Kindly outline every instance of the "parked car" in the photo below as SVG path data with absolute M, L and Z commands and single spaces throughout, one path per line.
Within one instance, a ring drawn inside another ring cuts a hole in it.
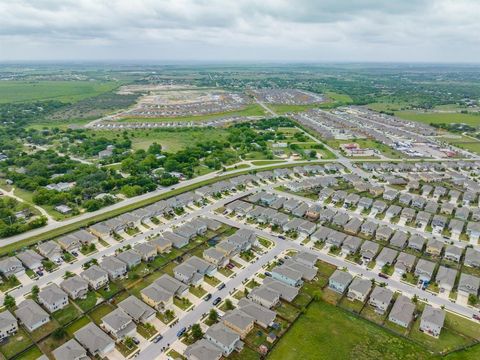
M 213 294 L 207 294 L 204 299 L 205 301 L 209 301 L 211 299 L 212 295 Z
M 157 343 L 163 339 L 163 336 L 162 335 L 158 335 L 154 337 L 153 342 L 156 343 Z
M 177 332 L 177 337 L 181 337 L 186 331 L 187 329 L 184 327 Z
M 478 314 L 473 314 L 473 319 L 480 321 L 480 315 Z
M 226 285 L 224 284 L 226 283 L 222 283 L 218 286 L 218 290 L 220 290 L 224 289 Z
M 213 305 L 216 305 L 220 303 L 221 301 L 221 297 L 217 297 L 213 302 Z
M 270 277 L 272 276 L 270 272 L 265 272 L 265 274 L 264 272 L 265 276 Z
M 136 345 L 139 345 L 140 343 L 140 341 L 135 337 L 133 337 L 132 340 Z

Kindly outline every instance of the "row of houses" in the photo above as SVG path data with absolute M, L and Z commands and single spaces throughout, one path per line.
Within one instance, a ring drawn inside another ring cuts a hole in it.
M 274 326 L 274 321 L 277 315 L 273 309 L 281 300 L 292 302 L 298 294 L 301 283 L 296 276 L 302 272 L 308 279 L 312 279 L 311 273 L 316 274 L 315 264 L 317 259 L 315 255 L 308 253 L 299 253 L 281 265 L 272 270 L 272 277 L 265 278 L 262 285 L 253 289 L 246 298 L 240 299 L 236 309 L 229 311 L 222 317 L 221 322 L 210 326 L 205 333 L 204 338 L 186 348 L 184 355 L 189 360 L 209 359 L 217 360 L 228 356 L 234 351 L 241 351 L 244 346 L 243 341 L 253 329 L 256 324 L 267 331 Z M 269 338 L 274 339 L 274 335 L 269 335 Z M 289 273 L 285 272 L 288 268 Z M 292 285 L 294 282 L 297 286 Z
M 347 298 L 352 301 L 359 301 L 363 303 L 367 301 L 369 305 L 373 307 L 377 313 L 384 314 L 389 311 L 388 320 L 404 328 L 408 328 L 415 317 L 416 307 L 414 303 L 408 297 L 401 295 L 394 300 L 394 292 L 388 288 L 377 285 L 376 287 L 372 281 L 358 277 L 353 277 L 350 273 L 340 270 L 336 270 L 329 279 L 329 288 L 337 292 L 342 294 L 346 293 Z M 419 330 L 435 337 L 439 336 L 443 327 L 445 319 L 445 311 L 441 309 L 436 309 L 429 305 L 426 305 L 422 314 Z

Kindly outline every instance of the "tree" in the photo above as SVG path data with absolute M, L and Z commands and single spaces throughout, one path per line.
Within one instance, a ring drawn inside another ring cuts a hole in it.
M 468 299 L 468 303 L 471 305 L 476 305 L 478 302 L 479 301 L 477 296 L 474 294 L 469 294 Z
M 3 305 L 8 309 L 10 309 L 16 306 L 16 302 L 14 298 L 10 295 L 6 294 L 8 295 L 5 295 L 4 301 Z
M 31 290 L 32 296 L 34 300 L 37 300 L 39 292 L 39 287 L 36 285 L 34 285 Z
M 233 310 L 234 308 L 232 301 L 230 299 L 226 299 L 225 302 L 225 306 L 226 310 Z
M 416 303 L 418 302 L 418 296 L 415 294 L 412 299 L 413 302 Z
M 126 337 L 124 340 L 124 344 L 127 348 L 131 348 L 135 346 L 135 342 L 134 342 L 132 337 Z
M 209 313 L 209 314 L 208 318 L 210 322 L 214 323 L 217 322 L 218 318 L 218 313 L 215 309 L 211 309 Z
M 52 334 L 52 336 L 56 339 L 63 339 L 66 334 L 66 332 L 64 328 L 57 328 Z
M 193 324 L 191 330 L 191 334 L 194 340 L 196 341 L 202 338 L 203 336 L 203 332 L 199 324 Z

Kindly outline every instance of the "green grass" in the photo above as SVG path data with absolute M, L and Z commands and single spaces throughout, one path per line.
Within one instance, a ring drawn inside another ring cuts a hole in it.
M 267 104 L 268 108 L 269 108 L 276 113 L 280 115 L 287 113 L 294 112 L 300 112 L 308 110 L 314 108 L 318 108 L 319 104 L 296 105 L 282 104 Z
M 52 314 L 52 317 L 58 321 L 62 326 L 67 324 L 77 318 L 80 314 L 79 309 L 78 311 L 74 304 L 70 304 L 63 309 L 59 310 Z
M 465 350 L 452 353 L 448 355 L 443 358 L 445 360 L 470 360 L 479 359 L 480 357 L 480 345 L 476 344 L 478 345 L 476 345 Z
M 122 288 L 120 285 L 113 282 L 110 282 L 108 285 L 108 290 L 104 290 L 104 288 L 97 290 L 98 294 L 105 299 L 109 299 L 112 297 L 122 289 Z
M 393 159 L 397 159 L 405 157 L 399 152 L 393 149 L 388 146 L 374 140 L 370 139 L 353 139 L 349 140 L 329 140 L 325 141 L 327 145 L 335 149 L 340 150 L 340 145 L 350 143 L 357 143 L 362 148 L 368 148 L 378 150 L 381 154 L 385 156 Z M 357 158 L 354 156 L 350 158 Z
M 350 103 L 353 101 L 351 97 L 349 95 L 345 94 L 338 93 L 331 91 L 326 91 L 325 94 L 329 99 L 336 103 L 343 103 L 345 104 Z
M 121 122 L 173 122 L 173 121 L 177 122 L 186 121 L 190 122 L 195 121 L 201 121 L 210 120 L 227 116 L 263 116 L 266 114 L 264 109 L 260 105 L 256 104 L 251 104 L 240 110 L 222 112 L 211 114 L 205 115 L 191 116 L 175 117 L 141 118 L 123 118 L 118 121 Z
M 189 299 L 185 298 L 179 299 L 175 297 L 173 300 L 174 305 L 181 309 L 182 310 L 187 310 L 192 304 Z
M 480 141 L 475 139 L 475 138 L 465 136 L 461 135 L 463 136 L 455 137 L 441 137 L 440 140 L 442 140 L 450 144 L 459 148 L 479 154 L 480 154 Z M 479 120 L 480 122 L 480 117 Z
M 102 318 L 111 312 L 115 310 L 115 307 L 109 304 L 105 303 L 103 303 L 97 307 L 88 314 L 93 321 L 98 325 L 102 323 Z
M 359 360 L 376 359 L 429 359 L 430 355 L 420 346 L 389 333 L 377 326 L 369 323 L 350 314 L 341 309 L 323 302 L 314 302 L 308 309 L 294 324 L 290 331 L 281 338 L 279 343 L 273 350 L 267 359 L 274 360 L 286 360 L 301 359 L 305 360 L 340 359 L 344 360 L 351 359 Z
M 86 312 L 93 308 L 96 305 L 98 297 L 97 293 L 93 291 L 89 291 L 86 298 L 84 299 L 79 299 L 75 300 L 75 303 L 81 308 L 83 312 Z
M 0 346 L 0 350 L 3 355 L 7 358 L 12 357 L 25 349 L 29 346 L 33 344 L 33 343 L 27 334 L 25 330 L 19 328 L 18 332 L 7 340 L 7 342 Z
M 195 296 L 199 298 L 201 298 L 208 292 L 200 286 L 196 287 L 191 285 L 189 291 Z
M 114 82 L 86 81 L 2 81 L 0 84 L 0 103 L 17 103 L 35 101 L 52 100 L 56 100 L 64 102 L 75 102 L 90 97 L 96 96 L 102 93 L 110 91 L 118 86 L 118 83 Z
M 43 338 L 47 336 L 60 327 L 57 321 L 51 319 L 49 322 L 43 325 L 32 332 L 30 333 L 31 337 L 34 341 L 38 341 Z
M 474 114 L 452 113 L 428 112 L 404 111 L 399 111 L 394 114 L 401 118 L 413 121 L 429 124 L 433 123 L 436 124 L 444 123 L 448 124 L 455 123 L 463 123 L 475 127 L 480 127 L 480 116 Z
M 255 166 L 269 165 L 276 164 L 284 163 L 286 161 L 282 160 L 258 160 L 256 161 L 252 161 L 251 164 Z
M 15 356 L 15 360 L 37 360 L 42 354 L 41 350 L 36 346 L 32 346 L 26 351 L 20 355 L 16 357 Z
M 69 336 L 73 337 L 75 332 L 82 328 L 86 325 L 90 323 L 91 321 L 87 316 L 83 316 L 69 325 L 65 328 L 66 331 Z

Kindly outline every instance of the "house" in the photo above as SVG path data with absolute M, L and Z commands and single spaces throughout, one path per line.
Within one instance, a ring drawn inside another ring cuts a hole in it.
M 337 212 L 331 209 L 326 209 L 320 213 L 320 222 L 323 223 L 327 222 L 331 222 L 336 213 Z
M 453 219 L 449 221 L 448 228 L 452 234 L 452 235 L 459 236 L 460 236 L 463 231 L 465 224 L 463 221 L 457 219 Z
M 283 282 L 291 286 L 297 287 L 303 285 L 302 277 L 303 273 L 299 271 L 288 266 L 282 265 L 283 266 L 278 266 L 274 268 L 271 272 L 272 278 Z
M 69 252 L 78 251 L 80 247 L 80 243 L 79 239 L 69 234 L 58 239 L 57 241 L 61 248 L 66 251 Z
M 280 293 L 274 289 L 267 286 L 262 285 L 251 290 L 247 297 L 254 302 L 263 306 L 269 309 L 273 307 L 279 303 L 280 299 Z
M 342 227 L 346 225 L 349 220 L 349 216 L 345 213 L 338 213 L 333 217 L 332 222 L 334 225 Z
M 433 274 L 436 264 L 430 261 L 424 260 L 425 259 L 420 259 L 417 264 L 415 270 L 415 275 L 418 276 L 419 280 L 425 283 L 429 283 L 432 278 Z
M 363 241 L 359 238 L 354 236 L 347 236 L 347 238 L 343 241 L 341 253 L 349 255 L 355 254 L 358 250 L 362 242 Z
M 104 239 L 112 235 L 112 229 L 108 226 L 107 226 L 105 222 L 101 222 L 92 225 L 89 227 L 89 231 L 96 236 L 101 239 Z
M 408 247 L 410 248 L 421 252 L 423 249 L 426 239 L 421 236 L 417 234 L 414 234 L 409 238 L 408 243 Z
M 404 193 L 399 196 L 399 203 L 405 206 L 409 206 L 411 203 L 413 199 L 413 198 L 410 194 Z
M 141 260 L 146 261 L 144 262 L 149 262 L 154 260 L 157 254 L 157 248 L 153 244 L 146 242 L 148 243 L 140 243 L 136 244 L 133 248 L 135 252 L 141 256 Z
M 173 270 L 175 278 L 189 285 L 199 285 L 203 280 L 204 275 L 213 275 L 216 271 L 216 266 L 201 259 L 196 256 L 192 256 L 185 261 L 181 264 L 175 267 Z
M 382 225 L 377 229 L 375 237 L 377 240 L 384 241 L 389 241 L 390 238 L 393 234 L 394 230 L 388 226 L 384 225 Z
M 94 356 L 105 357 L 109 353 L 114 350 L 115 346 L 115 342 L 96 325 L 92 321 L 74 333 L 75 338 L 88 352 Z
M 391 218 L 393 218 L 397 216 L 401 213 L 402 208 L 399 206 L 395 205 L 391 205 L 387 210 L 386 213 L 386 217 L 390 219 Z
M 480 250 L 478 250 L 474 248 L 468 248 L 467 247 L 464 261 L 464 265 L 467 266 L 476 268 L 480 268 Z
M 145 324 L 153 322 L 156 316 L 156 311 L 135 296 L 132 295 L 127 298 L 119 303 L 118 304 L 118 308 L 120 308 L 137 323 L 141 323 Z
M 333 230 L 330 229 L 324 226 L 319 226 L 315 232 L 311 235 L 311 240 L 314 242 L 325 242 L 327 239 L 329 235 Z
M 299 288 L 289 285 L 285 283 L 272 278 L 265 278 L 263 282 L 262 287 L 272 290 L 276 292 L 280 295 L 280 298 L 286 301 L 291 302 L 295 299 L 299 292 Z
M 255 303 L 247 298 L 243 298 L 238 301 L 238 308 L 242 311 L 255 319 L 256 324 L 266 329 L 272 325 L 276 317 L 276 312 L 269 309 L 265 307 Z
M 98 238 L 87 231 L 83 229 L 74 232 L 69 235 L 75 238 L 79 241 L 79 243 L 83 245 L 87 245 L 87 246 L 98 241 Z
M 213 344 L 209 341 L 205 339 L 201 339 L 188 346 L 183 353 L 187 360 L 218 360 L 222 357 L 223 353 L 221 349 L 217 346 Z
M 387 189 L 383 194 L 383 199 L 387 201 L 394 201 L 397 197 L 399 193 L 398 191 L 391 189 Z
M 167 231 L 162 233 L 163 238 L 164 238 L 171 243 L 173 247 L 178 249 L 182 248 L 187 245 L 188 245 L 189 241 L 189 238 L 184 236 L 179 235 L 178 233 L 174 233 L 170 231 Z
M 404 252 L 401 252 L 397 258 L 394 267 L 394 271 L 401 276 L 406 273 L 411 271 L 413 268 L 416 258 L 415 256 Z
M 0 263 L 0 274 L 1 274 L 6 278 L 10 277 L 11 276 L 20 276 L 24 274 L 25 274 L 25 270 L 23 266 L 21 261 L 17 258 L 13 256 L 12 257 L 8 257 L 1 260 Z
M 32 332 L 48 322 L 50 321 L 48 313 L 39 306 L 36 302 L 31 299 L 27 299 L 22 302 L 18 305 L 18 309 L 15 311 L 15 315 L 26 328 L 30 332 Z
M 229 262 L 229 260 L 222 251 L 212 247 L 208 248 L 203 251 L 203 258 L 207 261 L 213 264 L 218 267 L 222 267 L 226 266 Z
M 88 282 L 90 286 L 93 290 L 97 290 L 107 285 L 109 281 L 109 277 L 107 272 L 98 266 L 96 264 L 81 272 L 80 276 Z
M 443 249 L 443 242 L 434 239 L 430 239 L 427 244 L 426 248 L 426 252 L 431 255 L 434 256 L 440 256 L 441 253 Z
M 349 234 L 354 235 L 358 233 L 362 224 L 362 220 L 359 219 L 354 217 L 355 218 L 350 219 L 344 226 L 343 228 L 345 232 Z
M 361 197 L 359 201 L 358 202 L 358 208 L 360 208 L 362 210 L 367 210 L 371 208 L 373 203 L 373 199 L 372 199 L 368 197 Z
M 431 215 L 431 214 L 425 211 L 419 211 L 416 216 L 416 218 L 415 223 L 417 227 L 427 226 L 430 221 Z
M 360 249 L 360 253 L 364 261 L 369 262 L 374 258 L 378 251 L 379 247 L 380 246 L 376 243 L 371 241 L 366 240 L 362 245 Z
M 225 357 L 229 356 L 234 350 L 240 351 L 243 347 L 243 343 L 240 339 L 241 336 L 220 322 L 209 327 L 204 336 L 205 338 L 220 349 Z
M 75 339 L 71 339 L 59 347 L 52 351 L 52 354 L 55 360 L 88 360 L 87 352 Z
M 312 234 L 315 232 L 316 228 L 316 224 L 307 220 L 305 220 L 301 222 L 297 229 L 298 232 L 307 236 Z
M 38 298 L 39 303 L 41 304 L 51 313 L 55 312 L 64 308 L 68 305 L 68 297 L 67 293 L 62 290 L 57 284 L 53 283 L 48 285 L 39 291 Z
M 369 294 L 372 287 L 372 282 L 369 280 L 356 277 L 357 278 L 354 278 L 348 289 L 347 297 L 352 300 L 357 300 L 361 302 L 364 302 Z
M 446 217 L 441 215 L 434 215 L 432 221 L 432 226 L 435 230 L 440 232 L 443 231 L 443 230 L 447 224 L 448 221 Z
M 392 300 L 393 296 L 393 292 L 385 287 L 376 286 L 373 290 L 370 296 L 369 300 L 369 304 L 375 308 L 377 313 L 383 314 L 386 312 Z
M 427 304 L 425 307 L 421 317 L 420 325 L 419 329 L 423 332 L 434 337 L 438 337 L 440 335 L 445 319 L 445 311 L 441 309 L 437 309 L 432 307 L 432 306 Z
M 448 245 L 445 249 L 444 257 L 447 261 L 448 260 L 456 262 L 460 262 L 461 256 L 462 258 L 463 249 L 454 245 Z
M 17 320 L 8 309 L 4 311 L 0 312 L 0 341 L 3 341 L 13 334 L 15 334 L 16 333 L 18 329 L 18 325 Z
M 447 293 L 451 292 L 455 284 L 455 280 L 457 275 L 457 270 L 443 266 L 440 266 L 438 270 L 436 275 L 435 282 L 437 283 L 440 290 L 442 292 L 446 291 Z
M 37 253 L 32 250 L 29 249 L 17 254 L 17 257 L 22 263 L 25 267 L 34 271 L 35 271 L 42 266 L 42 263 L 43 257 Z
M 465 221 L 467 221 L 469 217 L 470 213 L 470 211 L 467 207 L 464 207 L 460 208 L 456 208 L 455 213 L 455 218 Z
M 416 212 L 414 209 L 410 208 L 403 208 L 403 209 L 400 216 L 403 221 L 404 219 L 404 222 L 411 222 L 415 218 Z
M 314 267 L 318 260 L 318 256 L 315 254 L 307 252 L 301 251 L 303 252 L 299 252 L 294 256 L 291 259 L 306 266 L 308 266 L 312 268 Z
M 110 256 L 103 258 L 102 263 L 101 261 L 100 267 L 107 272 L 110 279 L 113 280 L 124 277 L 127 273 L 127 264 L 114 256 Z
M 438 211 L 439 205 L 434 201 L 427 201 L 426 205 L 424 209 L 425 211 L 429 213 L 434 214 Z
M 381 268 L 384 266 L 389 266 L 393 264 L 397 256 L 398 252 L 392 249 L 385 247 L 384 247 L 379 254 L 376 259 L 376 265 Z
M 123 339 L 127 337 L 132 337 L 136 335 L 136 325 L 131 317 L 120 308 L 117 308 L 102 318 L 102 327 L 116 339 L 119 340 Z
M 396 231 L 392 238 L 390 239 L 390 243 L 391 245 L 396 247 L 402 249 L 404 248 L 407 242 L 408 236 L 408 234 L 404 232 L 399 230 L 400 231 Z
M 37 247 L 38 252 L 43 256 L 48 259 L 54 262 L 58 262 L 61 261 L 62 257 L 62 251 L 60 247 L 55 241 L 51 240 L 40 244 Z
M 344 202 L 344 208 L 352 207 L 357 205 L 360 199 L 360 197 L 359 195 L 354 193 L 349 193 L 351 194 L 348 194 Z
M 372 221 L 368 220 L 362 224 L 360 231 L 361 233 L 367 236 L 373 236 L 375 233 L 378 227 L 378 224 Z
M 169 308 L 173 303 L 173 297 L 183 298 L 188 292 L 188 286 L 187 286 L 178 280 L 166 274 L 164 274 L 153 283 L 141 291 L 141 295 L 144 302 L 162 312 Z
M 330 288 L 335 291 L 340 293 L 344 293 L 353 279 L 353 277 L 350 273 L 342 271 L 337 269 L 330 277 L 329 280 L 329 288 Z
M 253 205 L 247 202 L 239 200 L 236 200 L 226 205 L 225 204 L 225 208 L 230 211 L 240 215 L 245 215 L 250 211 L 253 209 Z
M 415 197 L 412 201 L 412 206 L 415 208 L 419 209 L 423 209 L 425 207 L 426 201 L 424 198 L 420 197 Z
M 222 323 L 232 330 L 239 334 L 241 339 L 244 339 L 247 335 L 254 327 L 255 322 L 255 318 L 245 313 L 241 309 L 236 309 L 227 312 L 222 318 Z
M 172 246 L 172 242 L 169 240 L 161 236 L 158 236 L 149 242 L 149 244 L 150 244 L 156 248 L 157 253 L 164 253 L 170 251 L 170 250 Z
M 236 245 L 227 241 L 222 241 L 215 246 L 216 250 L 220 251 L 221 252 L 227 257 L 232 257 L 239 253 L 238 249 Z
M 480 222 L 477 222 L 469 221 L 467 224 L 466 232 L 470 239 L 478 239 L 480 236 Z
M 73 300 L 78 299 L 84 299 L 87 297 L 89 284 L 87 280 L 76 274 L 64 280 L 60 284 L 60 286 Z
M 470 294 L 475 296 L 476 298 L 478 295 L 478 293 L 480 285 L 480 278 L 464 273 L 462 273 L 458 284 L 458 290 L 459 294 L 463 294 L 463 295 L 468 297 Z
M 387 204 L 383 201 L 379 200 L 375 200 L 372 206 L 372 208 L 373 210 L 377 212 L 375 213 L 382 213 L 386 210 L 387 206 Z
M 453 212 L 455 208 L 455 205 L 451 203 L 446 202 L 442 204 L 440 211 L 442 214 L 451 215 Z
M 339 248 L 340 247 L 347 236 L 343 233 L 335 230 L 331 230 L 328 235 L 326 242 L 327 245 L 331 245 L 330 246 Z
M 127 269 L 131 269 L 141 264 L 142 256 L 138 253 L 132 249 L 130 249 L 118 253 L 116 256 L 117 259 L 126 264 Z M 112 269 L 112 270 L 117 268 L 117 266 L 113 267 L 113 265 L 109 265 Z M 117 273 L 118 273 L 116 269 L 115 271 Z
M 405 328 L 408 328 L 414 316 L 415 306 L 408 297 L 401 295 L 396 300 L 389 314 L 388 320 L 396 324 Z

